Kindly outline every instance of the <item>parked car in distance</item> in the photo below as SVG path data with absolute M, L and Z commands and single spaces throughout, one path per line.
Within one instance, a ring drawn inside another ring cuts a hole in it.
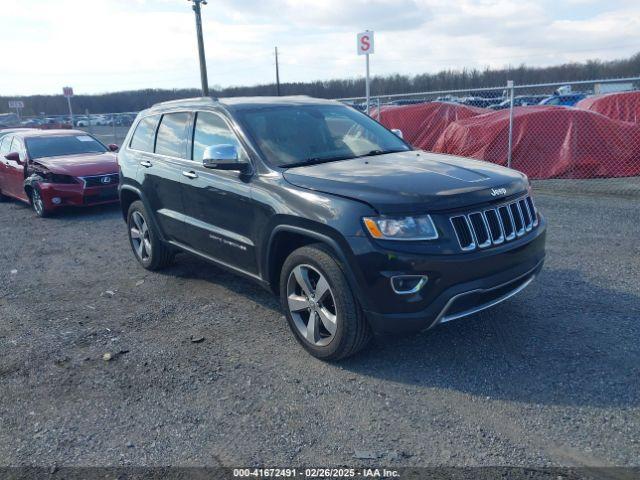
M 93 137 L 81 131 L 71 130 L 43 130 L 27 129 L 14 131 L 0 137 L 0 199 L 11 197 L 31 204 L 37 215 L 46 217 L 60 207 L 71 206 L 84 206 L 118 202 L 117 186 L 119 179 L 116 157 L 117 145 L 106 146 Z
M 578 92 L 574 93 L 564 94 L 559 94 L 555 93 L 542 100 L 539 104 L 542 105 L 567 106 L 573 106 L 583 99 L 589 96 L 585 93 Z
M 472 97 L 464 97 L 458 102 L 464 105 L 476 107 L 481 108 L 488 108 L 492 105 L 496 103 L 496 101 L 501 100 L 501 98 Z
M 397 99 L 389 102 L 385 105 L 391 105 L 402 106 L 419 104 L 426 103 L 427 103 L 431 100 L 416 98 L 410 98 L 408 99 Z
M 519 96 L 514 96 L 514 107 L 534 105 L 538 105 L 542 100 L 548 97 L 547 95 L 523 95 Z M 507 98 L 506 100 L 502 100 L 501 102 L 490 105 L 487 107 L 494 110 L 498 110 L 505 109 L 510 107 L 510 99 Z
M 27 119 L 20 122 L 20 126 L 28 128 L 37 127 L 43 124 L 43 122 L 41 119 L 31 118 L 32 119 Z
M 170 263 L 177 252 L 189 252 L 253 280 L 277 293 L 294 336 L 312 355 L 329 360 L 344 358 L 363 348 L 373 333 L 420 331 L 474 313 L 508 299 L 527 287 L 542 267 L 545 256 L 545 221 L 534 206 L 528 179 L 519 172 L 485 162 L 414 150 L 396 135 L 361 112 L 337 102 L 303 97 L 261 97 L 224 99 L 200 98 L 162 103 L 140 113 L 125 140 L 117 159 L 121 171 L 120 200 L 133 254 L 144 268 L 157 271 Z M 251 328 L 266 328 L 257 317 Z
M 95 124 L 93 122 L 90 117 L 82 116 L 74 116 L 74 123 L 75 127 L 87 127 Z

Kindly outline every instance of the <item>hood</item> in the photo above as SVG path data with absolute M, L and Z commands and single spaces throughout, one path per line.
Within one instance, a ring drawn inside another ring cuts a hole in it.
M 285 171 L 284 176 L 287 181 L 299 187 L 355 199 L 370 204 L 380 213 L 406 213 L 454 209 L 493 201 L 526 191 L 529 185 L 526 177 L 519 172 L 490 163 L 453 156 L 420 151 L 411 151 L 291 168 Z
M 65 156 L 49 157 L 40 158 L 33 160 L 34 163 L 41 164 L 53 173 L 74 176 L 74 177 L 112 174 L 118 172 L 117 155 L 111 152 L 102 153 L 82 154 Z

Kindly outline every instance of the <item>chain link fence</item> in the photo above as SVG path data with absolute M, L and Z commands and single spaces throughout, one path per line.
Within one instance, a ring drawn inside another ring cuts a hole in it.
M 488 88 L 436 91 L 371 97 L 368 114 L 389 128 L 401 130 L 405 139 L 415 147 L 423 150 L 473 158 L 517 169 L 527 174 L 537 187 L 558 191 L 608 193 L 624 195 L 640 195 L 640 77 L 522 85 L 508 85 Z M 0 127 L 48 128 L 76 128 L 88 132 L 106 144 L 121 144 L 138 112 L 95 114 L 85 112 L 73 115 L 44 115 L 20 118 L 15 114 L 0 114 Z M 364 111 L 368 108 L 364 97 L 338 99 Z
M 96 137 L 105 144 L 115 144 L 120 145 L 123 141 L 138 112 L 95 114 L 86 111 L 84 114 L 74 114 L 72 119 L 70 115 L 46 115 L 19 117 L 15 114 L 5 114 L 0 117 L 0 133 L 2 128 L 26 128 L 49 129 L 77 129 L 85 131 Z
M 623 195 L 640 195 L 640 76 L 631 78 L 521 85 L 510 82 L 503 87 L 427 92 L 372 97 L 369 104 L 369 114 L 389 128 L 401 130 L 405 139 L 416 148 L 477 159 L 517 169 L 528 175 L 537 188 L 571 192 L 613 193 Z M 339 99 L 363 111 L 367 111 L 366 98 Z

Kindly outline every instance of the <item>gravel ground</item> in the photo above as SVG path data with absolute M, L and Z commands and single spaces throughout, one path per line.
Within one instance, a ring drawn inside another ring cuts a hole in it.
M 161 273 L 147 273 L 133 260 L 118 207 L 66 212 L 52 219 L 37 219 L 27 206 L 10 201 L 0 207 L 0 465 L 118 466 L 123 465 L 237 466 L 424 465 L 628 466 L 640 464 L 640 252 L 637 239 L 640 216 L 637 200 L 598 196 L 581 197 L 540 194 L 537 203 L 549 220 L 548 259 L 542 275 L 519 296 L 489 311 L 413 337 L 379 339 L 363 354 L 338 364 L 326 364 L 307 355 L 292 338 L 275 298 L 259 287 L 194 258 L 181 255 L 174 266 Z

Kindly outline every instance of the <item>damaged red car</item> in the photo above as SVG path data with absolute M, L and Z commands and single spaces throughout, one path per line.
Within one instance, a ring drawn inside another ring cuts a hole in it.
M 82 131 L 72 130 L 31 130 L 20 132 L 14 132 L 0 137 L 0 200 L 9 197 L 30 203 L 38 216 L 45 217 L 60 208 L 68 206 L 87 206 L 118 202 L 117 188 L 119 180 L 116 153 L 118 146 L 114 144 L 106 146 L 92 136 Z

